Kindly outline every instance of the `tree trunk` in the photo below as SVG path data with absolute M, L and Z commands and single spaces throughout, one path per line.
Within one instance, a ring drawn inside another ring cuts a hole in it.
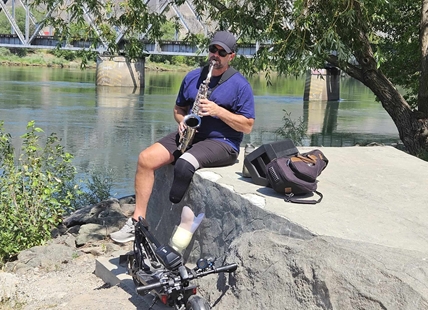
M 428 125 L 426 117 L 418 117 L 419 113 L 413 112 L 403 97 L 384 75 L 380 72 L 376 70 L 365 75 L 365 80 L 363 83 L 370 88 L 379 99 L 381 101 L 382 105 L 394 122 L 398 130 L 400 138 L 409 153 L 417 156 L 428 152 Z
M 428 124 L 427 119 L 423 113 L 413 112 L 411 108 L 403 97 L 390 81 L 389 81 L 381 71 L 376 68 L 376 61 L 370 55 L 367 57 L 362 57 L 357 61 L 362 65 L 361 68 L 352 67 L 344 70 L 351 76 L 355 78 L 371 89 L 380 101 L 382 105 L 394 122 L 398 130 L 400 138 L 409 153 L 417 156 L 428 152 Z
M 420 156 L 424 154 L 428 154 L 428 114 L 423 111 L 418 111 L 414 112 L 406 101 L 397 89 L 377 67 L 377 63 L 374 58 L 372 48 L 369 40 L 365 32 L 361 29 L 358 35 L 362 44 L 360 49 L 356 51 L 355 56 L 359 66 L 347 65 L 344 71 L 361 82 L 369 88 L 370 88 L 380 101 L 383 107 L 391 117 L 398 130 L 400 138 L 409 153 L 416 156 Z M 428 109 L 428 84 L 426 84 L 426 93 L 427 97 L 421 106 Z M 425 10 L 423 16 L 428 18 L 428 0 L 423 0 Z M 425 79 L 424 83 L 428 83 L 428 67 L 427 67 Z M 424 27 L 427 31 L 424 38 L 428 44 L 428 28 Z M 422 61 L 427 64 L 427 58 Z
M 418 104 L 418 110 L 428 116 L 428 0 L 422 0 L 421 18 L 419 36 L 421 52 L 421 70 L 419 83 Z

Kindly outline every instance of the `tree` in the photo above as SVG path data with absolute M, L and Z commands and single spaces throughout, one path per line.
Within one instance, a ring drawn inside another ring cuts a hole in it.
M 297 0 L 293 1 L 255 0 L 241 2 L 208 0 L 208 16 L 239 35 L 263 42 L 272 42 L 272 48 L 261 51 L 252 61 L 254 66 L 259 69 L 277 70 L 286 74 L 300 74 L 310 68 L 323 68 L 327 63 L 339 68 L 368 87 L 375 95 L 394 122 L 398 130 L 400 138 L 409 152 L 414 155 L 422 156 L 428 152 L 428 26 L 428 0 L 418 2 L 403 0 Z M 195 0 L 194 2 L 200 9 L 207 1 Z M 405 94 L 399 93 L 398 86 L 405 88 Z
M 157 12 L 148 1 L 134 0 L 117 1 L 115 0 L 78 0 L 74 1 L 64 0 L 35 0 L 31 3 L 32 9 L 40 12 L 44 12 L 46 15 L 42 22 L 44 26 L 52 26 L 54 34 L 59 40 L 61 45 L 62 41 L 83 40 L 92 41 L 92 48 L 97 48 L 101 43 L 106 49 L 104 54 L 114 55 L 126 53 L 131 58 L 138 58 L 144 56 L 144 46 L 141 41 L 148 38 L 155 40 L 159 40 L 163 34 L 170 32 L 169 22 L 163 12 Z
M 192 0 L 199 15 L 217 22 L 220 29 L 228 29 L 244 40 L 248 40 L 271 43 L 269 48 L 260 49 L 254 59 L 242 58 L 237 60 L 246 64 L 241 68 L 248 73 L 273 70 L 283 74 L 300 75 L 310 68 L 322 68 L 327 64 L 337 67 L 370 88 L 396 125 L 400 137 L 409 153 L 419 156 L 425 156 L 428 152 L 428 0 L 417 1 L 399 0 L 251 0 L 244 1 L 215 0 Z M 100 31 L 88 32 L 88 36 L 97 39 L 98 34 L 110 43 L 108 45 L 111 52 L 118 52 L 120 47 L 115 41 L 114 29 L 126 29 L 126 43 L 122 50 L 132 58 L 141 55 L 143 48 L 141 42 L 142 34 L 158 40 L 162 35 L 162 26 L 167 20 L 161 13 L 152 12 L 151 2 L 130 0 L 122 2 L 103 2 L 99 0 L 78 1 L 64 7 L 69 16 L 77 18 L 76 24 L 83 25 L 83 8 L 92 13 Z M 72 35 L 68 32 L 71 20 L 59 22 L 57 17 L 64 16 L 57 9 L 50 21 L 64 37 Z M 34 4 L 61 7 L 56 0 L 36 0 Z M 182 5 L 185 0 L 171 0 L 170 4 Z M 396 88 L 400 86 L 405 92 L 401 92 Z M 79 27 L 87 31 L 91 28 Z

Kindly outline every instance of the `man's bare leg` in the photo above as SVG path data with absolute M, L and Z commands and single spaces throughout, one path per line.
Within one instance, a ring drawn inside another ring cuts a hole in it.
M 136 205 L 133 216 L 133 219 L 138 220 L 138 216 L 146 217 L 146 212 L 149 199 L 152 192 L 154 181 L 154 174 L 155 170 L 174 161 L 173 156 L 169 153 L 167 149 L 159 143 L 155 143 L 140 153 L 138 160 L 135 178 L 135 185 Z M 111 239 L 119 243 L 123 243 L 131 241 L 135 239 L 135 230 L 134 223 L 130 217 L 119 231 L 110 234 Z
M 144 150 L 139 154 L 135 179 L 135 188 L 136 204 L 133 217 L 137 221 L 139 216 L 146 218 L 147 205 L 151 195 L 154 183 L 154 176 L 155 170 L 173 162 L 174 158 L 163 145 L 156 143 Z

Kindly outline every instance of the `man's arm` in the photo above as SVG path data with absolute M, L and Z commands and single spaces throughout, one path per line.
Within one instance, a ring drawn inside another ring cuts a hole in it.
M 208 115 L 212 116 L 217 117 L 228 125 L 235 130 L 247 134 L 251 133 L 254 123 L 254 119 L 245 117 L 245 116 L 233 113 L 222 107 L 218 105 L 214 102 L 207 99 L 200 99 L 200 115 L 203 116 L 208 116 Z
M 185 128 L 183 122 L 184 117 L 188 114 L 188 111 L 189 107 L 187 106 L 183 107 L 176 105 L 175 104 L 173 112 L 174 114 L 174 118 L 179 125 L 179 131 L 182 132 Z
M 173 112 L 174 114 L 174 118 L 178 124 L 179 123 L 182 122 L 184 118 L 188 113 L 188 107 L 183 107 L 176 105 L 175 104 Z
M 232 128 L 237 131 L 242 132 L 245 134 L 249 134 L 252 130 L 254 123 L 254 119 L 248 118 L 242 115 L 235 114 L 227 110 L 222 107 L 218 106 L 219 108 L 216 116 Z

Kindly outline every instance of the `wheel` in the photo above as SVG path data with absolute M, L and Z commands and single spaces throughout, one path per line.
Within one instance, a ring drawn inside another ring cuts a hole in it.
M 186 304 L 186 310 L 209 310 L 211 309 L 209 304 L 208 303 L 205 299 L 201 297 L 196 295 L 191 295 L 193 296 L 190 296 Z

